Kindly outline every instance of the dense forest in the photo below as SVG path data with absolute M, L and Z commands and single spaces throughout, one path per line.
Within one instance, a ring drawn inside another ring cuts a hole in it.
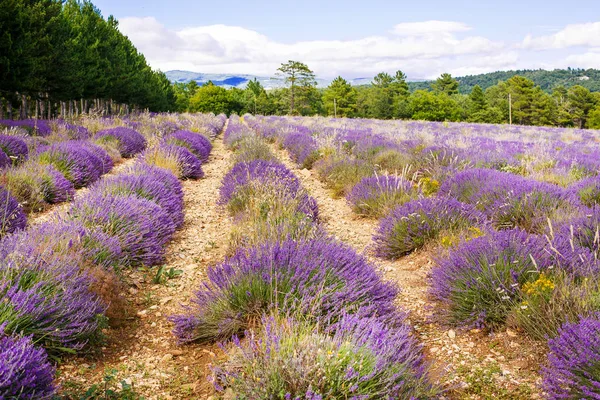
M 115 112 L 127 112 L 131 109 L 148 109 L 154 111 L 167 111 L 173 108 L 175 98 L 171 84 L 163 73 L 151 70 L 144 57 L 118 29 L 118 21 L 110 15 L 106 20 L 90 1 L 62 0 L 1 0 L 0 5 L 0 118 L 50 117 L 92 111 L 104 114 Z
M 506 123 L 584 128 L 600 128 L 600 92 L 592 92 L 583 85 L 555 86 L 550 93 L 525 76 L 514 75 L 493 85 L 483 86 L 476 84 L 465 94 L 460 81 L 445 73 L 422 89 L 411 91 L 405 75 L 399 70 L 393 75 L 383 72 L 376 75 L 371 84 L 355 87 L 341 77 L 336 78 L 326 89 L 317 89 L 313 73 L 307 65 L 297 61 L 290 61 L 281 65 L 276 74 L 287 86 L 279 89 L 265 90 L 257 80 L 250 81 L 245 89 L 234 88 L 226 89 L 209 82 L 199 87 L 194 81 L 174 84 L 177 101 L 177 109 L 181 111 L 273 115 L 325 115 L 343 117 L 387 119 L 411 119 L 437 121 L 460 121 L 486 123 Z
M 536 70 L 522 70 L 498 71 L 490 73 L 466 76 L 456 78 L 460 85 L 459 92 L 467 94 L 471 92 L 474 86 L 478 85 L 484 90 L 501 82 L 509 79 L 517 75 L 531 80 L 545 92 L 550 93 L 557 87 L 562 87 L 569 88 L 578 85 L 582 86 L 593 92 L 600 91 L 600 70 L 596 69 L 580 69 L 569 68 L 565 69 L 545 70 L 540 69 Z M 407 82 L 411 91 L 428 89 L 433 82 L 431 81 L 422 81 L 418 82 Z

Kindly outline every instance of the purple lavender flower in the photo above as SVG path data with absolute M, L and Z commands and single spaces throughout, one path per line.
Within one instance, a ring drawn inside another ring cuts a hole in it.
M 437 260 L 431 275 L 431 294 L 443 304 L 443 315 L 449 323 L 470 327 L 486 327 L 493 328 L 503 324 L 515 301 L 519 300 L 521 287 L 527 282 L 536 280 L 539 274 L 553 265 L 552 261 L 546 250 L 546 240 L 517 229 L 489 233 L 485 236 L 473 239 L 460 245 L 445 258 Z
M 107 178 L 100 181 L 90 189 L 94 193 L 98 193 L 108 196 L 132 196 L 153 201 L 165 210 L 172 220 L 176 227 L 182 226 L 184 216 L 183 209 L 183 196 L 176 192 L 170 190 L 169 185 L 162 181 L 159 176 L 147 174 L 119 174 L 119 175 Z
M 180 130 L 169 134 L 166 138 L 168 142 L 180 146 L 187 148 L 189 150 L 204 163 L 208 160 L 209 155 L 212 149 L 212 144 L 208 139 L 201 134 L 188 131 Z
M 373 237 L 377 256 L 390 259 L 398 258 L 424 246 L 430 240 L 436 238 L 441 231 L 455 232 L 472 227 L 484 227 L 486 223 L 486 217 L 470 205 L 462 203 L 454 199 L 445 197 L 435 197 L 411 201 L 392 210 L 386 217 L 381 220 L 377 233 Z
M 519 227 L 533 233 L 541 233 L 547 225 L 547 218 L 557 215 L 558 211 L 573 212 L 582 206 L 579 202 L 575 202 L 567 191 L 554 185 L 529 179 L 508 173 L 484 169 L 471 169 L 459 173 L 448 179 L 440 187 L 439 194 L 450 196 L 467 203 L 475 205 L 490 218 L 494 226 L 501 229 Z
M 581 201 L 584 205 L 588 207 L 592 207 L 600 204 L 600 176 L 594 176 L 596 177 L 591 177 L 578 182 L 568 188 L 569 193 L 573 195 L 575 199 Z
M 203 177 L 204 173 L 201 166 L 202 164 L 200 160 L 191 152 L 187 148 L 175 145 L 162 143 L 157 146 L 147 149 L 142 155 L 140 160 L 145 163 L 160 165 L 161 160 L 173 160 L 176 164 L 177 171 L 180 179 L 199 179 Z
M 147 144 L 146 140 L 142 134 L 132 129 L 124 127 L 117 127 L 115 128 L 107 129 L 97 132 L 95 136 L 95 140 L 102 140 L 102 138 L 112 138 L 117 140 L 119 145 L 119 149 L 121 156 L 127 158 L 132 157 L 136 154 L 141 152 L 146 148 Z
M 98 180 L 101 175 L 109 171 L 112 167 L 112 161 L 106 152 L 99 147 L 83 141 L 66 141 L 41 149 L 36 158 L 40 163 L 53 165 L 58 170 L 70 181 L 74 184 L 75 188 L 84 187 Z
M 20 127 L 26 129 L 30 134 L 44 137 L 49 135 L 53 132 L 47 120 L 31 119 L 25 120 L 0 120 L 0 125 L 8 127 Z
M 252 181 L 257 181 L 264 182 L 285 187 L 287 192 L 293 195 L 297 193 L 300 189 L 300 183 L 298 179 L 289 169 L 279 162 L 260 160 L 253 160 L 255 161 L 237 163 L 225 176 L 222 181 L 222 185 L 220 191 L 219 204 L 223 205 L 228 203 L 234 196 L 237 190 Z
M 58 352 L 81 349 L 87 344 L 98 337 L 100 327 L 98 316 L 104 313 L 106 307 L 102 305 L 98 297 L 90 291 L 91 279 L 81 271 L 80 265 L 74 260 L 39 253 L 35 243 L 22 241 L 9 236 L 0 245 L 1 256 L 0 261 L 0 295 L 3 299 L 0 316 L 0 324 L 5 324 L 4 332 L 8 334 L 17 334 L 32 335 L 35 342 L 52 352 Z
M 4 152 L 6 156 L 10 159 L 10 164 L 16 164 L 23 161 L 27 159 L 29 152 L 26 142 L 21 138 L 17 136 L 4 135 L 0 135 L 0 151 Z M 2 155 L 0 155 L 0 169 L 3 164 Z M 10 165 L 9 163 L 4 165 Z
M 290 153 L 292 160 L 298 164 L 302 168 L 311 168 L 313 164 L 319 156 L 317 141 L 308 132 L 302 131 L 297 131 L 287 134 L 283 142 L 283 145 Z
M 11 165 L 12 165 L 12 161 L 10 157 L 4 152 L 2 148 L 0 148 L 0 169 L 7 167 Z
M 583 318 L 577 323 L 567 323 L 561 328 L 557 337 L 548 341 L 550 350 L 548 356 L 549 366 L 542 368 L 543 388 L 549 399 L 555 400 L 562 399 L 600 399 L 600 377 L 597 372 L 600 364 L 600 321 L 597 315 L 591 317 Z
M 352 205 L 354 211 L 359 214 L 369 216 L 380 216 L 386 213 L 392 207 L 403 204 L 418 196 L 419 193 L 412 183 L 398 176 L 390 175 L 376 175 L 370 177 L 364 178 L 356 185 L 352 189 L 346 196 L 347 201 Z
M 197 293 L 192 305 L 186 308 L 186 314 L 172 317 L 175 327 L 175 334 L 181 342 L 226 339 L 237 333 L 243 332 L 249 325 L 250 321 L 264 312 L 276 311 L 309 317 L 326 326 L 333 324 L 346 312 L 361 316 L 378 316 L 395 324 L 402 323 L 404 316 L 393 303 L 398 291 L 392 284 L 383 282 L 370 263 L 347 246 L 326 239 L 296 242 L 289 240 L 282 243 L 273 243 L 239 251 L 232 257 L 208 271 L 209 282 Z
M 0 186 L 0 238 L 7 234 L 9 234 L 25 228 L 27 220 L 22 208 L 6 189 Z
M 4 325 L 0 325 L 0 399 L 47 400 L 51 399 L 55 391 L 53 380 L 54 376 L 54 369 L 48 361 L 47 355 L 43 349 L 35 348 L 29 337 L 12 337 L 3 335 Z
M 134 196 L 122 196 L 106 195 L 100 192 L 92 192 L 74 202 L 64 219 L 77 221 L 89 228 L 99 228 L 105 233 L 118 239 L 124 256 L 123 264 L 137 265 L 142 264 L 150 266 L 162 262 L 164 257 L 164 246 L 171 238 L 175 230 L 175 225 L 165 210 L 154 202 Z
M 420 347 L 410 335 L 410 329 L 406 326 L 390 328 L 376 318 L 360 318 L 346 315 L 338 325 L 337 331 L 330 336 L 310 325 L 290 318 L 262 317 L 258 329 L 246 332 L 246 339 L 242 342 L 234 338 L 233 345 L 238 348 L 231 353 L 229 360 L 220 363 L 213 368 L 212 381 L 218 391 L 223 391 L 225 387 L 231 387 L 240 397 L 256 399 L 277 398 L 296 399 L 416 399 L 434 398 L 436 393 L 425 372 L 426 368 Z

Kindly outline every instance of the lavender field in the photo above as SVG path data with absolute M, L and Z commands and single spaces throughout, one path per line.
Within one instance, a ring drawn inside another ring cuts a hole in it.
M 226 116 L 209 114 L 140 114 L 123 117 L 52 120 L 0 121 L 0 399 L 484 399 L 600 399 L 600 260 L 600 131 L 522 126 L 300 117 Z

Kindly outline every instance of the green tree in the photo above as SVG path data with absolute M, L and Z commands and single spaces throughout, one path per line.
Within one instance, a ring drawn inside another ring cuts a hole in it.
M 194 112 L 201 112 L 205 113 L 212 112 L 216 114 L 223 113 L 229 115 L 233 113 L 239 113 L 243 106 L 235 99 L 231 92 L 222 87 L 215 85 L 210 81 L 197 89 L 195 95 L 190 98 L 189 107 L 189 111 Z
M 585 128 L 589 112 L 596 106 L 596 99 L 587 88 L 577 85 L 568 89 L 566 108 L 568 112 L 572 117 L 574 124 L 580 128 Z
M 293 116 L 297 111 L 297 107 L 296 100 L 299 92 L 309 92 L 316 87 L 316 82 L 314 73 L 307 65 L 301 62 L 289 60 L 287 63 L 282 63 L 277 71 L 277 75 L 283 78 L 286 85 L 289 85 L 289 111 Z
M 591 129 L 600 129 L 600 104 L 593 109 L 591 110 L 590 111 L 588 115 L 588 127 Z
M 357 93 L 350 83 L 348 82 L 340 76 L 337 76 L 324 91 L 322 96 L 325 112 L 329 115 L 335 115 L 342 117 L 353 117 L 356 112 Z
M 456 101 L 450 96 L 444 92 L 439 92 L 439 93 L 422 90 L 418 90 L 413 93 L 410 98 L 411 107 L 413 111 L 412 118 L 417 120 L 440 121 L 458 121 L 461 115 L 461 111 Z
M 451 74 L 447 73 L 443 73 L 431 86 L 434 91 L 442 93 L 445 93 L 449 95 L 458 94 L 459 82 L 453 78 L 452 78 Z

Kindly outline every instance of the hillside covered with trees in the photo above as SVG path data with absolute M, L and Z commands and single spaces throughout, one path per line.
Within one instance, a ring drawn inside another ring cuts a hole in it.
M 0 5 L 0 119 L 4 117 L 55 116 L 88 111 L 92 108 L 103 114 L 122 108 L 148 109 L 152 111 L 167 111 L 173 109 L 175 100 L 171 84 L 163 73 L 152 70 L 148 65 L 145 58 L 119 30 L 117 20 L 110 15 L 106 20 L 90 1 L 64 0 L 1 0 Z
M 462 121 L 484 123 L 506 123 L 584 128 L 600 128 L 600 92 L 593 92 L 583 85 L 557 86 L 549 93 L 526 76 L 515 75 L 485 88 L 476 84 L 464 95 L 463 83 L 448 74 L 443 74 L 429 85 L 411 92 L 410 84 L 401 70 L 392 75 L 384 72 L 378 74 L 369 85 L 355 87 L 342 77 L 335 78 L 326 89 L 317 89 L 313 73 L 307 65 L 297 61 L 287 61 L 276 72 L 276 76 L 285 83 L 285 87 L 266 91 L 257 79 L 250 81 L 245 89 L 234 88 L 226 89 L 209 82 L 199 87 L 194 81 L 174 84 L 177 101 L 177 109 L 181 111 L 273 115 L 325 115 L 343 117 L 389 119 L 410 119 L 436 121 Z
M 568 88 L 579 85 L 588 89 L 593 92 L 600 91 L 600 70 L 596 69 L 580 69 L 569 68 L 565 69 L 545 70 L 540 69 L 536 70 L 522 70 L 500 71 L 483 74 L 465 76 L 456 78 L 460 85 L 460 93 L 470 93 L 476 84 L 484 90 L 499 83 L 518 75 L 526 78 L 532 81 L 544 91 L 550 94 L 556 87 L 563 87 Z M 408 82 L 411 91 L 422 89 L 428 89 L 434 81 L 422 81 L 418 82 Z

